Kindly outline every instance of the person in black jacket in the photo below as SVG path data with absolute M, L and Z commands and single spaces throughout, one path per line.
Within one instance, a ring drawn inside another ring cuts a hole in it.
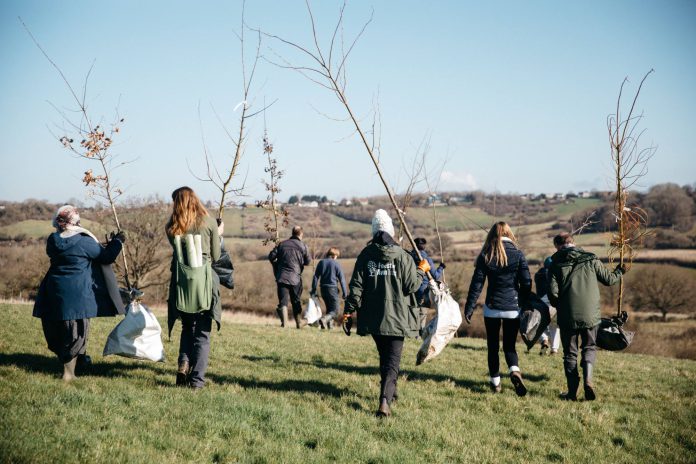
M 551 356 L 558 352 L 560 345 L 560 331 L 555 321 L 555 315 L 554 318 L 549 324 L 539 340 L 541 344 L 540 355 L 545 355 L 550 350 Z M 534 281 L 537 295 L 545 303 L 550 306 L 548 298 L 548 289 L 550 277 L 549 270 L 553 261 L 551 257 L 547 257 L 544 262 L 543 266 L 534 274 Z
M 301 275 L 305 266 L 310 264 L 311 260 L 307 247 L 302 241 L 303 231 L 299 225 L 292 228 L 292 237 L 282 242 L 270 252 L 268 257 L 273 265 L 279 302 L 277 313 L 281 322 L 281 327 L 286 327 L 288 304 L 292 305 L 294 318 L 298 329 L 302 328 L 301 319 L 302 310 L 301 299 L 303 287 Z
M 491 390 L 496 393 L 501 391 L 499 367 L 499 335 L 501 324 L 503 329 L 503 349 L 510 374 L 511 381 L 518 396 L 524 396 L 527 391 L 522 378 L 515 346 L 519 325 L 520 305 L 531 293 L 531 279 L 527 262 L 523 253 L 517 248 L 515 236 L 507 223 L 499 221 L 490 229 L 482 250 L 477 259 L 469 290 L 465 308 L 465 320 L 470 323 L 476 303 L 487 277 L 488 285 L 484 308 L 484 320 L 487 334 L 488 362 Z
M 419 306 L 419 336 L 421 336 L 426 325 L 427 314 L 432 304 L 429 297 L 428 286 L 429 281 L 427 276 L 425 276 L 416 294 L 416 298 Z M 436 269 L 433 260 L 429 256 L 425 249 L 427 242 L 425 238 L 418 237 L 414 241 L 422 259 L 427 260 L 431 269 L 431 275 L 434 280 L 439 281 L 446 266 L 442 261 Z M 411 250 L 410 254 L 414 260 L 414 264 L 418 265 L 420 261 L 416 250 Z

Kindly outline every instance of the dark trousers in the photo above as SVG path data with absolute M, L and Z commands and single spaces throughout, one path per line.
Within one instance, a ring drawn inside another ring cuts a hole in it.
M 563 358 L 564 364 L 564 370 L 567 376 L 575 378 L 578 377 L 577 361 L 578 355 L 578 340 L 580 340 L 580 347 L 582 354 L 582 359 L 581 363 L 583 368 L 588 364 L 594 364 L 596 359 L 596 341 L 599 325 L 586 329 L 560 329 L 561 341 L 564 354 Z
M 503 350 L 508 367 L 518 366 L 518 356 L 516 352 L 515 344 L 519 327 L 519 318 L 513 319 L 489 318 L 484 316 L 487 340 L 489 373 L 491 377 L 496 377 L 500 375 L 499 368 L 499 337 L 501 325 L 503 330 Z
M 285 306 L 286 307 L 292 306 L 293 314 L 297 315 L 302 313 L 301 294 L 302 296 L 303 286 L 301 281 L 298 285 L 292 285 L 281 283 L 277 283 L 277 291 L 279 302 L 279 307 Z
M 42 326 L 44 334 L 49 350 L 56 354 L 62 363 L 67 363 L 79 355 L 86 353 L 86 347 L 89 331 L 89 319 L 65 320 L 49 320 L 42 318 Z
M 326 317 L 330 316 L 335 318 L 340 308 L 338 289 L 336 286 L 321 286 L 321 295 L 324 302 L 326 306 Z
M 378 351 L 380 360 L 380 374 L 381 378 L 380 399 L 385 398 L 389 404 L 392 402 L 396 389 L 401 357 L 404 341 L 404 337 L 376 335 L 372 335 Z
M 188 361 L 191 371 L 189 377 L 191 386 L 196 387 L 203 387 L 205 382 L 205 374 L 208 364 L 210 348 L 210 335 L 212 324 L 212 319 L 209 311 L 194 314 L 182 313 L 179 314 L 182 321 L 182 329 L 178 362 Z

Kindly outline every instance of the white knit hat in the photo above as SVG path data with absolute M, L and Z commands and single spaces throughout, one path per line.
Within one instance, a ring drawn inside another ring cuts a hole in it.
M 391 217 L 389 215 L 384 209 L 380 209 L 376 211 L 374 216 L 372 220 L 372 235 L 374 236 L 377 232 L 382 231 L 386 232 L 393 237 L 395 233 Z
M 80 226 L 80 216 L 78 210 L 74 206 L 70 205 L 64 205 L 59 208 L 56 213 L 53 220 L 53 225 L 58 231 L 62 231 L 71 226 Z

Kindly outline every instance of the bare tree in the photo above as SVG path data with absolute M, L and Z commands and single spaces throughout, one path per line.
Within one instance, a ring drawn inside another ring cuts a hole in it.
M 616 105 L 616 112 L 608 116 L 607 123 L 615 185 L 614 212 L 618 225 L 618 231 L 613 234 L 610 245 L 609 258 L 612 263 L 618 259 L 619 265 L 628 270 L 645 236 L 649 234 L 647 213 L 637 206 L 628 206 L 629 189 L 647 173 L 647 163 L 657 150 L 653 144 L 646 147 L 641 147 L 641 138 L 645 131 L 639 127 L 643 114 L 635 114 L 636 104 L 644 82 L 654 70 L 651 69 L 642 79 L 634 96 L 627 115 L 622 114 L 622 94 L 628 78 L 623 79 Z M 621 315 L 624 292 L 624 284 L 622 279 L 617 300 L 617 313 Z
M 345 1 L 340 8 L 337 21 L 327 44 L 321 45 L 314 16 L 308 0 L 306 4 L 312 35 L 312 44 L 304 46 L 297 43 L 269 33 L 261 33 L 266 37 L 299 53 L 308 62 L 304 64 L 294 64 L 282 55 L 274 52 L 278 60 L 267 60 L 278 67 L 296 71 L 317 85 L 331 92 L 339 101 L 346 113 L 372 162 L 409 241 L 421 260 L 422 256 L 418 250 L 393 191 L 385 177 L 379 161 L 377 141 L 374 136 L 370 137 L 370 133 L 364 130 L 360 121 L 349 102 L 346 91 L 348 82 L 346 67 L 347 61 L 355 46 L 372 20 L 372 16 L 362 24 L 360 30 L 353 39 L 347 42 L 344 39 L 344 16 L 346 5 Z M 377 121 L 377 115 L 373 115 L 373 121 Z M 371 126 L 375 127 L 376 123 Z
M 630 302 L 635 309 L 659 310 L 664 322 L 668 313 L 692 306 L 696 296 L 696 292 L 688 277 L 672 269 L 665 267 L 659 268 L 652 266 L 646 269 L 640 269 L 630 283 L 631 293 Z
M 260 56 L 260 52 L 262 41 L 260 32 L 256 31 L 257 40 L 254 49 L 254 55 L 251 65 L 247 64 L 245 56 L 246 51 L 245 32 L 248 28 L 245 22 L 245 2 L 242 2 L 242 10 L 239 33 L 235 33 L 239 41 L 241 54 L 242 94 L 242 100 L 234 110 L 241 108 L 241 112 L 235 129 L 230 130 L 225 124 L 213 106 L 213 112 L 229 140 L 234 148 L 234 152 L 231 163 L 227 169 L 220 171 L 213 160 L 206 143 L 202 125 L 199 106 L 198 111 L 206 168 L 204 176 L 199 176 L 189 169 L 198 180 L 211 183 L 220 193 L 217 215 L 218 219 L 222 219 L 224 209 L 229 203 L 227 199 L 228 195 L 239 196 L 243 194 L 245 182 L 238 186 L 234 186 L 233 182 L 242 158 L 245 152 L 245 147 L 248 136 L 248 130 L 247 125 L 250 119 L 259 114 L 272 105 L 275 101 L 268 105 L 256 111 L 252 111 L 251 90 Z
M 424 173 L 426 161 L 430 148 L 430 141 L 429 137 L 424 137 L 416 149 L 416 152 L 411 161 L 410 166 L 404 166 L 404 171 L 408 180 L 407 186 L 404 192 L 400 197 L 400 208 L 403 215 L 405 216 L 408 208 L 410 207 L 413 201 L 414 190 L 416 186 L 424 181 Z M 398 239 L 400 244 L 403 240 L 403 225 L 401 222 L 399 226 Z
M 124 120 L 118 113 L 118 106 L 114 119 L 109 128 L 105 128 L 101 118 L 95 119 L 88 110 L 87 97 L 87 91 L 89 79 L 94 63 L 90 67 L 85 77 L 81 92 L 77 92 L 74 87 L 68 80 L 59 66 L 54 62 L 36 39 L 23 21 L 19 18 L 28 35 L 47 60 L 58 73 L 65 84 L 76 107 L 69 111 L 79 116 L 71 116 L 65 111 L 52 104 L 63 120 L 62 134 L 58 139 L 63 146 L 73 154 L 78 157 L 97 164 L 97 174 L 91 168 L 84 172 L 83 182 L 89 189 L 90 196 L 100 203 L 110 208 L 112 217 L 117 230 L 122 230 L 116 207 L 117 200 L 123 195 L 123 191 L 116 183 L 113 177 L 113 172 L 128 162 L 118 162 L 118 157 L 111 149 L 114 138 L 120 131 Z M 126 250 L 121 254 L 123 262 L 124 281 L 127 288 L 131 288 Z
M 424 169 L 424 178 L 428 192 L 429 198 L 431 198 L 431 205 L 433 216 L 433 221 L 435 228 L 438 241 L 441 262 L 445 261 L 442 239 L 440 232 L 437 210 L 437 202 L 434 200 L 437 195 L 438 187 L 445 167 L 447 163 L 447 159 L 440 164 L 439 168 L 435 168 L 435 175 L 431 178 L 428 174 L 427 165 Z M 441 274 L 443 282 L 446 282 L 445 275 L 445 270 L 443 269 Z

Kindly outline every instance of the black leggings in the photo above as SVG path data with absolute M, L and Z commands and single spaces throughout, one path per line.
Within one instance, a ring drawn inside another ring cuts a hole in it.
M 490 318 L 484 317 L 487 339 L 489 373 L 491 377 L 496 377 L 500 375 L 499 368 L 499 336 L 501 324 L 503 329 L 503 350 L 508 367 L 518 366 L 518 357 L 516 352 L 515 345 L 519 328 L 519 318 L 513 319 Z
M 381 380 L 380 399 L 385 398 L 390 405 L 395 395 L 401 357 L 404 341 L 404 337 L 376 335 L 372 334 L 373 338 L 376 344 L 380 360 L 380 372 Z

